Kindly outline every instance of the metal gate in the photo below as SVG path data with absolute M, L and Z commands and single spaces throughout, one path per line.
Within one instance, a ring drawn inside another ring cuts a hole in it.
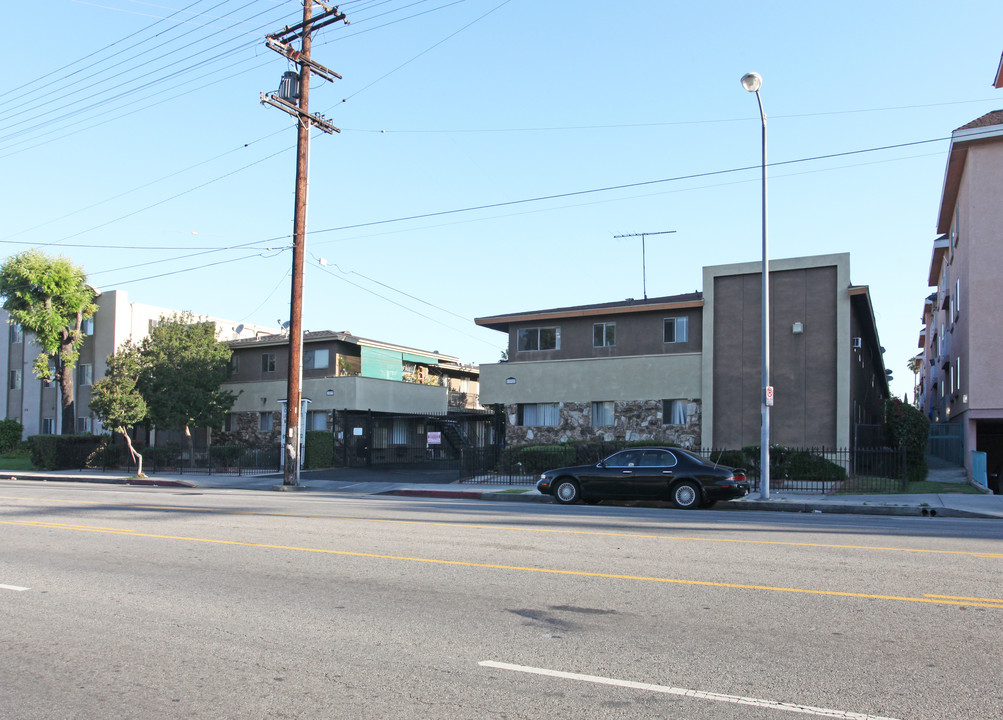
M 965 462 L 964 451 L 964 426 L 960 423 L 933 423 L 930 427 L 927 448 L 927 453 L 956 465 L 963 466 Z

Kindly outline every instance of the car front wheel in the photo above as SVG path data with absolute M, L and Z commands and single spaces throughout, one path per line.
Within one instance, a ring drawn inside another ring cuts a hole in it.
M 556 482 L 553 494 L 557 502 L 563 504 L 572 504 L 577 502 L 580 498 L 580 490 L 577 482 L 571 479 L 561 479 Z
M 700 506 L 701 500 L 701 493 L 698 485 L 690 481 L 686 481 L 677 485 L 674 489 L 672 495 L 673 502 L 678 509 L 692 509 Z

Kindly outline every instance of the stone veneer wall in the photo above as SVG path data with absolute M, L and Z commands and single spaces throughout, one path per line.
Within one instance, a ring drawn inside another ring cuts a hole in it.
M 213 436 L 213 445 L 238 445 L 246 447 L 267 447 L 278 446 L 281 439 L 281 431 L 282 415 L 281 411 L 273 412 L 273 430 L 265 432 L 259 430 L 259 414 L 255 412 L 244 412 L 232 413 L 231 424 L 235 425 L 235 429 L 228 431 L 214 431 Z
M 687 407 L 687 421 L 685 425 L 663 425 L 662 400 L 614 402 L 614 425 L 594 427 L 591 421 L 591 402 L 581 403 L 565 402 L 559 404 L 559 426 L 517 426 L 518 405 L 506 405 L 506 445 L 513 446 L 532 444 L 547 445 L 571 441 L 607 441 L 622 440 L 627 441 L 652 440 L 672 444 L 691 449 L 699 449 L 701 445 L 701 400 L 689 399 Z

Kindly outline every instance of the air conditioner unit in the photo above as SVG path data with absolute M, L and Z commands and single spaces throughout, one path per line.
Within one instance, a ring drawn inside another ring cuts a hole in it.
M 862 337 L 852 337 L 852 348 L 857 349 L 862 348 Z

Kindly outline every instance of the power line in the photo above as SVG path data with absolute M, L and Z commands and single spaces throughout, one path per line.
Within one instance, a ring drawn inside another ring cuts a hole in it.
M 737 173 L 761 168 L 761 164 L 751 166 L 690 174 L 665 178 L 541 196 L 522 199 L 419 214 L 383 220 L 372 221 L 318 230 L 310 231 L 310 234 L 318 234 L 435 217 L 564 198 L 654 185 L 693 179 Z M 828 154 L 793 160 L 769 163 L 767 167 L 778 167 L 801 163 L 920 145 L 949 140 L 950 136 L 934 139 L 897 144 L 859 150 Z

